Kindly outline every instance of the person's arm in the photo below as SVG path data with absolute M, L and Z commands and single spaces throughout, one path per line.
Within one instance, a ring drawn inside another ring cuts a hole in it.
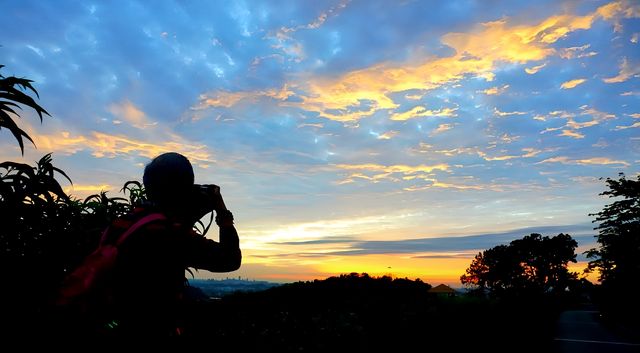
M 208 239 L 201 235 L 193 234 L 190 238 L 191 245 L 189 244 L 190 251 L 189 266 L 202 269 L 214 272 L 230 272 L 239 269 L 241 264 L 241 251 L 239 245 L 239 239 L 237 231 L 234 226 L 232 213 L 228 211 L 220 193 L 218 188 L 214 188 L 214 194 L 216 217 L 216 224 L 220 227 L 219 236 L 219 242 Z

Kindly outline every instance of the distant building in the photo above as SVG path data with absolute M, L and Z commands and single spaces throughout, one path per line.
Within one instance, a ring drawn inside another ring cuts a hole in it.
M 456 296 L 457 292 L 455 290 L 448 286 L 444 284 L 441 284 L 432 288 L 427 292 L 435 294 L 439 296 L 451 297 Z

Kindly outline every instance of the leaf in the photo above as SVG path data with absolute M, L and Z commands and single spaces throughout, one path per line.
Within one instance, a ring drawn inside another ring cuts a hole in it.
M 14 121 L 10 118 L 6 112 L 0 110 L 0 118 L 2 118 L 0 126 L 4 126 L 7 127 L 17 140 L 21 150 L 23 156 L 24 154 L 24 144 L 22 138 L 23 136 L 31 142 L 35 147 L 35 143 L 30 136 L 16 125 Z

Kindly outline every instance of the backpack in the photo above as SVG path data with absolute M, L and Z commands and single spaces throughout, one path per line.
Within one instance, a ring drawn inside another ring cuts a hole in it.
M 92 253 L 87 256 L 79 266 L 65 277 L 58 291 L 54 305 L 66 315 L 85 320 L 91 320 L 102 325 L 106 318 L 109 313 L 109 306 L 111 302 L 111 275 L 117 261 L 118 253 L 118 247 L 126 241 L 135 231 L 149 223 L 160 220 L 166 220 L 165 216 L 159 213 L 151 213 L 136 221 L 113 242 L 107 242 L 110 227 L 105 229 L 98 246 Z

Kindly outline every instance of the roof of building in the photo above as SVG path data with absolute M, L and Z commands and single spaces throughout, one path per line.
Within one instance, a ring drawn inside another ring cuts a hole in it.
M 429 290 L 430 293 L 456 293 L 456 291 L 450 287 L 444 284 L 441 284 L 437 286 L 430 289 Z

